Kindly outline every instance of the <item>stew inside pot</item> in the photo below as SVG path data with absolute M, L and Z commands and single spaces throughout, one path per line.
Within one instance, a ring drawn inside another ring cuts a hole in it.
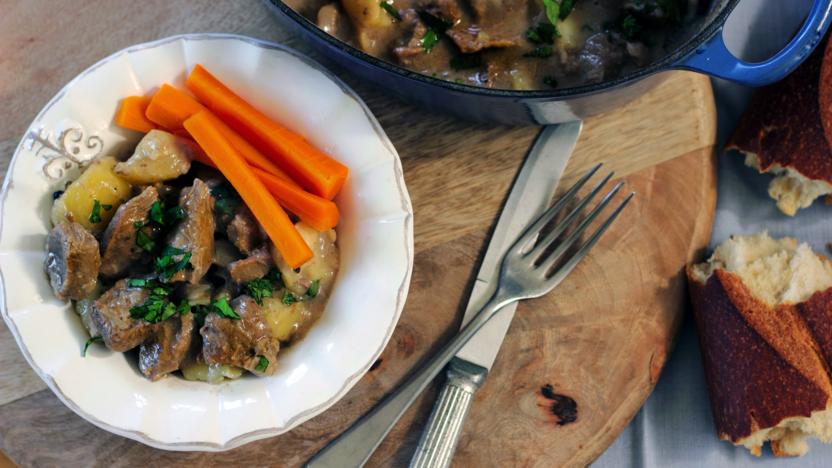
M 285 0 L 288 5 L 330 34 L 355 46 L 372 55 L 424 74 L 455 82 L 492 88 L 522 90 L 561 88 L 610 80 L 628 71 L 647 65 L 670 50 L 683 26 L 703 12 L 708 3 L 702 0 L 354 0 Z

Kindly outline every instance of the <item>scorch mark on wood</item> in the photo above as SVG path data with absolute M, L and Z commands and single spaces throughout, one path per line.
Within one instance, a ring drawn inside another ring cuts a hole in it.
M 578 416 L 578 411 L 577 402 L 572 398 L 566 395 L 555 393 L 553 386 L 550 384 L 545 384 L 540 389 L 540 394 L 543 399 L 541 406 L 549 413 L 555 416 L 557 425 L 562 426 L 575 422 Z

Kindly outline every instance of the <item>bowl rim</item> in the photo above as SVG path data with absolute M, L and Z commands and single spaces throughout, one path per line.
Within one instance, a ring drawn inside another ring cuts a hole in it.
M 704 27 L 696 34 L 689 38 L 671 53 L 645 67 L 640 68 L 615 79 L 598 83 L 550 90 L 514 90 L 487 88 L 445 80 L 413 71 L 388 61 L 373 56 L 323 31 L 305 17 L 295 11 L 282 0 L 264 0 L 271 10 L 284 14 L 307 32 L 331 47 L 380 71 L 387 72 L 417 84 L 435 86 L 459 93 L 486 97 L 507 99 L 560 100 L 572 99 L 601 93 L 609 89 L 627 85 L 653 74 L 673 68 L 683 58 L 689 55 L 720 31 L 739 0 L 726 0 L 720 12 Z
M 30 354 L 14 321 L 8 313 L 5 274 L 0 267 L 0 313 L 28 364 L 60 401 L 80 417 L 104 430 L 142 443 L 152 447 L 165 450 L 218 452 L 233 449 L 254 441 L 283 434 L 325 411 L 340 400 L 364 375 L 385 349 L 398 323 L 406 301 L 414 264 L 413 207 L 404 180 L 400 157 L 394 146 L 376 118 L 364 101 L 342 80 L 318 62 L 286 45 L 238 34 L 224 33 L 191 33 L 170 36 L 152 41 L 135 44 L 117 51 L 101 59 L 82 71 L 60 89 L 42 108 L 27 127 L 11 158 L 0 192 L 0 239 L 2 236 L 6 213 L 6 203 L 16 163 L 27 141 L 33 133 L 32 125 L 37 122 L 79 81 L 106 63 L 123 55 L 146 49 L 150 49 L 178 41 L 223 40 L 239 41 L 255 47 L 286 53 L 321 73 L 340 87 L 344 94 L 357 102 L 383 146 L 393 155 L 393 166 L 397 187 L 405 216 L 401 217 L 404 233 L 404 249 L 407 263 L 404 276 L 397 289 L 395 310 L 384 340 L 366 363 L 359 367 L 357 372 L 347 377 L 343 385 L 332 397 L 318 405 L 307 409 L 286 420 L 284 425 L 254 430 L 230 438 L 223 443 L 200 441 L 165 442 L 140 431 L 120 428 L 105 422 L 87 413 L 66 396 L 52 376 L 43 371 Z

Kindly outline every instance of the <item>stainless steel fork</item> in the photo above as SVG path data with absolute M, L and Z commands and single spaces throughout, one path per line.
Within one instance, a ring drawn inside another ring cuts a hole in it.
M 503 307 L 512 302 L 541 296 L 549 292 L 565 278 L 586 255 L 635 194 L 629 193 L 587 239 L 575 251 L 569 251 L 622 187 L 621 181 L 584 217 L 579 216 L 611 178 L 612 172 L 600 182 L 549 232 L 543 230 L 576 198 L 578 191 L 598 169 L 599 164 L 581 178 L 550 208 L 531 224 L 506 252 L 502 260 L 500 278 L 495 292 L 489 301 L 452 340 L 448 343 L 416 373 L 339 437 L 333 441 L 306 464 L 311 467 L 343 467 L 360 466 L 368 459 L 399 418 L 415 399 L 441 371 L 449 361 L 480 328 Z M 559 243 L 554 243 L 574 224 L 574 229 Z

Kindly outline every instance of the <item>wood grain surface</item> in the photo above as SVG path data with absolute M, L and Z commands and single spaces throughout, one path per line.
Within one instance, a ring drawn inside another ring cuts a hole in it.
M 616 171 L 638 195 L 619 221 L 573 274 L 551 296 L 521 304 L 490 376 L 476 398 L 455 459 L 455 466 L 578 466 L 588 464 L 607 447 L 640 407 L 657 381 L 687 302 L 681 268 L 708 242 L 715 201 L 714 108 L 708 79 L 677 71 L 648 94 L 628 106 L 587 121 L 564 179 L 566 183 L 598 160 Z M 392 100 L 373 87 L 338 72 L 364 97 L 400 153 L 415 212 L 416 261 L 409 298 L 394 336 L 374 369 L 331 409 L 288 434 L 220 454 L 162 452 L 105 432 L 77 417 L 57 400 L 27 366 L 5 325 L 0 322 L 0 450 L 21 466 L 82 466 L 198 465 L 298 466 L 370 408 L 412 368 L 446 341 L 457 327 L 489 231 L 525 153 L 539 129 L 498 127 L 464 122 Z M 4 111 L 0 120 L 0 171 L 5 173 L 11 154 L 32 118 L 62 85 L 96 60 L 131 44 L 189 32 L 232 32 L 285 43 L 307 53 L 309 49 L 275 23 L 266 8 L 258 1 L 27 1 L 0 0 L 0 99 Z M 435 386 L 419 399 L 372 458 L 369 466 L 402 466 L 408 462 L 435 397 Z

